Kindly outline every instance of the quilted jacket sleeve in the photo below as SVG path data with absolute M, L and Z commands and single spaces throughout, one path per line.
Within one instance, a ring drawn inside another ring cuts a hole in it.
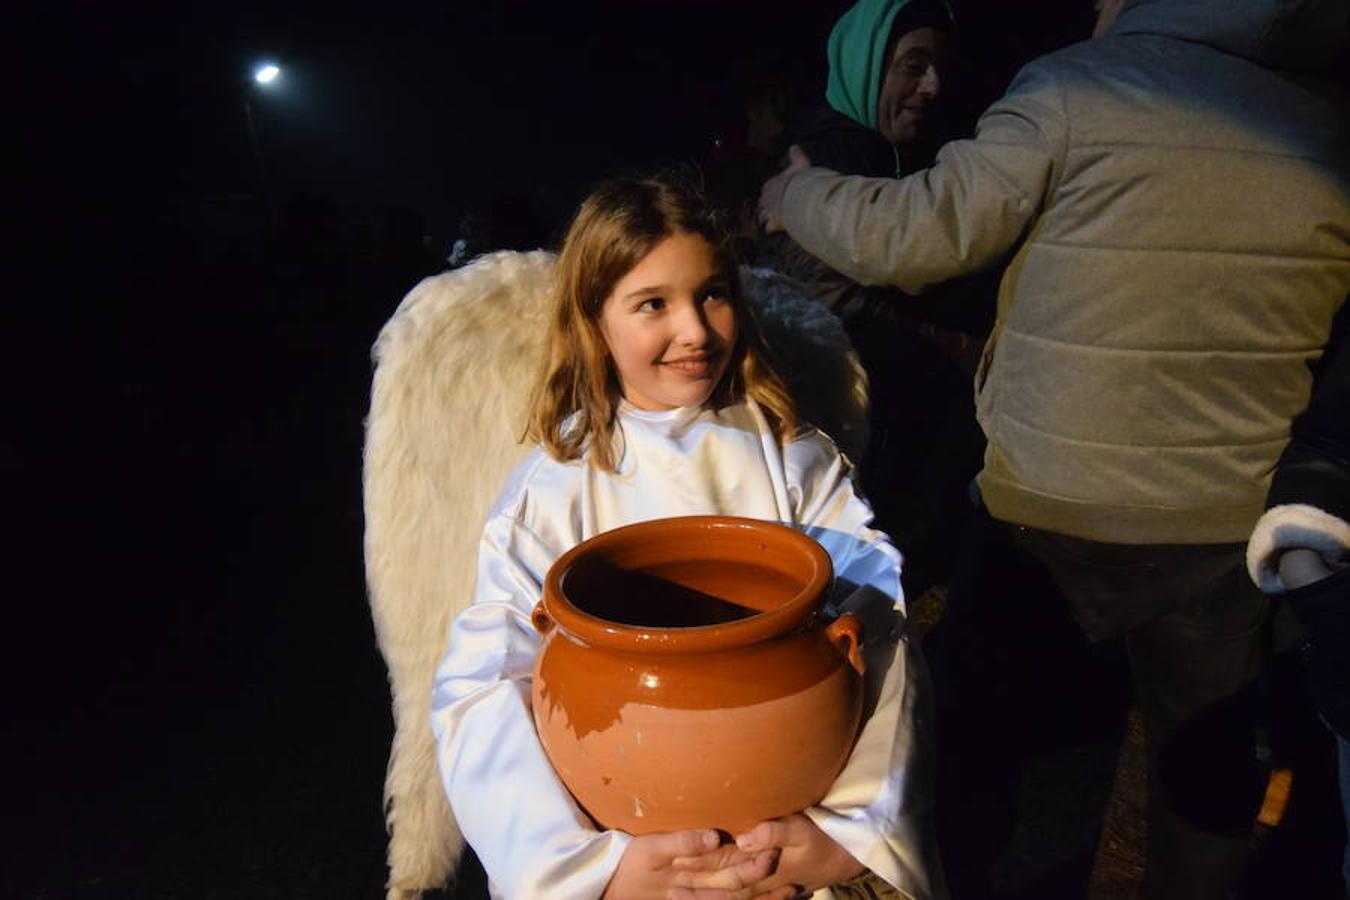
M 1059 89 L 1055 79 L 1033 64 L 1019 74 L 1007 94 L 982 116 L 975 139 L 952 142 L 941 150 L 933 167 L 901 179 L 846 177 L 817 167 L 802 171 L 787 181 L 782 218 L 790 235 L 803 247 L 835 269 L 866 285 L 891 285 L 914 294 L 928 286 L 994 265 L 1018 242 L 1040 210 L 1064 154 L 1068 134 Z

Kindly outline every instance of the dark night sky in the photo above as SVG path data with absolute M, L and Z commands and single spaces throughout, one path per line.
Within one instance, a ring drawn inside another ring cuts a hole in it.
M 369 216 L 388 204 L 418 208 L 441 238 L 463 210 L 506 192 L 526 195 L 550 217 L 564 216 L 580 186 L 615 168 L 705 159 L 715 136 L 734 139 L 741 123 L 739 91 L 752 72 L 787 68 L 814 94 L 823 85 L 823 37 L 848 0 L 791 5 L 769 0 L 545 3 L 536 1 L 333 5 L 252 2 L 50 5 L 21 12 L 15 34 L 29 34 L 18 55 L 36 164 L 49 175 L 49 191 L 73 193 L 78 205 L 102 196 L 121 204 L 256 192 L 257 182 L 242 106 L 253 62 L 270 57 L 286 67 L 282 81 L 252 100 L 272 192 L 281 199 L 297 189 L 333 196 L 352 217 Z M 960 6 L 973 73 L 967 101 L 984 103 L 1024 59 L 1084 34 L 1089 0 L 969 0 Z
M 616 166 L 697 157 L 729 118 L 735 127 L 736 80 L 753 58 L 785 54 L 783 48 L 817 46 L 836 2 L 803 19 L 784 16 L 773 3 L 565 4 L 374 4 L 343 9 L 282 3 L 145 4 L 63 13 L 57 7 L 30 13 L 31 29 L 55 45 L 52 57 L 27 48 L 27 100 L 38 123 L 36 148 L 57 189 L 142 196 L 229 194 L 257 190 L 243 112 L 248 73 L 255 60 L 273 57 L 285 67 L 285 77 L 270 91 L 253 91 L 253 106 L 272 187 L 281 196 L 297 189 L 329 194 L 355 206 L 394 203 L 418 207 L 432 217 L 482 201 L 495 192 L 532 192 L 562 183 L 583 183 Z M 55 81 L 37 77 L 55 62 Z

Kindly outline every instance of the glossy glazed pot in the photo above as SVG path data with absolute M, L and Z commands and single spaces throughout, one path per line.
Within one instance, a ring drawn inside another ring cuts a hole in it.
M 532 700 L 537 731 L 552 765 L 575 798 L 600 825 L 637 834 L 710 826 L 738 833 L 764 820 L 798 812 L 823 798 L 850 755 L 860 720 L 863 665 L 858 621 L 848 614 L 827 625 L 819 614 L 832 580 L 831 558 L 815 540 L 786 526 L 744 518 L 701 516 L 656 520 L 616 529 L 587 540 L 559 558 L 548 573 L 533 622 L 545 638 L 535 665 Z

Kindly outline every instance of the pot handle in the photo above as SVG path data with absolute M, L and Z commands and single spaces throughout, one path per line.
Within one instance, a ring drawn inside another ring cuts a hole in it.
M 846 659 L 860 675 L 864 674 L 864 663 L 862 653 L 862 631 L 860 620 L 852 613 L 843 613 L 825 629 L 825 636 Z
M 531 614 L 531 622 L 535 629 L 542 635 L 547 634 L 555 624 L 552 619 L 545 610 L 542 599 L 535 606 Z

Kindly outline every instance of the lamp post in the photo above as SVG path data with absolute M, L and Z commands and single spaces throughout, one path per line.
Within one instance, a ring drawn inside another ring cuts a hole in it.
M 270 215 L 272 211 L 272 204 L 263 152 L 252 108 L 253 91 L 265 89 L 274 84 L 281 75 L 281 69 L 274 63 L 265 63 L 258 66 L 254 71 L 251 84 L 245 89 L 243 103 L 245 118 L 254 159 L 257 167 L 260 187 L 264 201 Z

